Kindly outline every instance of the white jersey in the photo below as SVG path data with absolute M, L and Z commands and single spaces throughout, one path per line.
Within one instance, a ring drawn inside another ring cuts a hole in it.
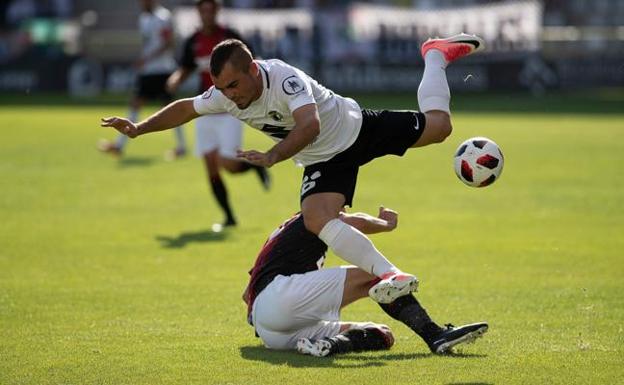
M 194 98 L 194 107 L 197 114 L 229 113 L 251 126 L 265 133 L 278 143 L 296 126 L 292 113 L 297 109 L 307 104 L 316 104 L 320 119 L 320 133 L 313 141 L 293 157 L 299 165 L 306 166 L 327 160 L 351 146 L 357 138 L 362 124 L 362 114 L 359 105 L 352 99 L 340 96 L 327 89 L 302 71 L 278 59 L 255 61 L 260 67 L 264 87 L 261 96 L 244 110 L 240 110 L 234 103 L 213 86 L 203 94 Z
M 157 6 L 150 12 L 141 12 L 139 19 L 139 27 L 143 42 L 141 57 L 149 57 L 156 51 L 160 50 L 162 46 L 166 43 L 166 38 L 170 37 L 173 33 L 171 13 L 165 8 L 161 6 Z M 141 75 L 156 74 L 168 74 L 174 71 L 176 67 L 176 63 L 173 48 L 170 48 L 159 55 L 147 61 L 139 71 Z

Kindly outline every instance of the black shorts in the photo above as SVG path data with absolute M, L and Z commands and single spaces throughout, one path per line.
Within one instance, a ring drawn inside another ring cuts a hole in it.
M 165 102 L 167 103 L 173 100 L 173 96 L 166 90 L 166 84 L 169 74 L 152 74 L 148 75 L 140 75 L 137 80 L 135 87 L 135 95 L 148 100 L 155 100 Z
M 423 113 L 415 111 L 362 110 L 363 118 L 362 126 L 357 139 L 349 148 L 326 161 L 307 166 L 304 171 L 301 192 L 301 200 L 310 195 L 323 192 L 335 192 L 343 194 L 345 198 L 345 205 L 351 206 L 356 184 L 358 168 L 376 158 L 388 155 L 402 156 L 421 136 L 425 128 L 426 119 Z

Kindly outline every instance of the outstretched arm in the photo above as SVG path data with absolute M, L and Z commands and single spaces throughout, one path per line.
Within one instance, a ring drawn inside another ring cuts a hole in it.
M 316 104 L 308 104 L 296 109 L 293 113 L 293 117 L 295 121 L 295 126 L 284 139 L 271 148 L 268 152 L 264 153 L 256 150 L 244 151 L 239 151 L 238 156 L 255 165 L 266 167 L 270 167 L 276 163 L 292 157 L 313 141 L 318 135 L 320 131 L 320 121 Z
M 112 127 L 121 133 L 131 138 L 151 132 L 161 131 L 179 126 L 199 116 L 193 106 L 193 99 L 189 98 L 175 101 L 149 117 L 140 123 L 136 124 L 127 119 L 119 117 L 109 117 L 101 119 L 101 127 Z
M 382 205 L 379 209 L 379 213 L 377 217 L 364 213 L 359 212 L 350 214 L 345 212 L 340 212 L 340 219 L 344 222 L 354 227 L 363 233 L 368 234 L 372 234 L 382 232 L 388 232 L 394 230 L 398 225 L 398 213 L 393 210 L 385 208 Z

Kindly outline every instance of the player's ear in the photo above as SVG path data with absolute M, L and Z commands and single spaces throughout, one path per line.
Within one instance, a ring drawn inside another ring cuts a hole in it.
M 256 62 L 252 60 L 249 64 L 248 71 L 250 74 L 254 74 L 254 75 L 258 73 L 259 72 L 259 68 L 257 63 Z

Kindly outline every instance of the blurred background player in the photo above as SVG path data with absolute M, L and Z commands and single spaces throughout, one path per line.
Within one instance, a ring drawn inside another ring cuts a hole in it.
M 270 176 L 265 168 L 237 159 L 237 150 L 241 149 L 242 133 L 242 123 L 228 113 L 201 116 L 196 119 L 196 154 L 203 158 L 204 163 L 212 191 L 225 216 L 224 226 L 236 226 L 236 220 L 230 204 L 226 187 L 220 174 L 220 167 L 231 173 L 242 173 L 252 169 L 257 173 L 264 188 L 268 189 L 270 185 Z M 201 27 L 185 41 L 180 66 L 169 78 L 167 82 L 167 91 L 173 95 L 178 88 L 197 68 L 200 72 L 201 84 L 200 94 L 211 87 L 213 83 L 210 74 L 210 59 L 213 48 L 220 42 L 229 38 L 241 38 L 235 31 L 217 24 L 217 17 L 221 4 L 219 0 L 196 0 L 195 4 L 201 21 Z
M 176 67 L 174 52 L 173 29 L 170 11 L 162 6 L 156 0 L 140 0 L 142 12 L 139 17 L 139 28 L 142 39 L 142 50 L 140 58 L 135 62 L 135 67 L 138 73 L 137 83 L 129 105 L 128 119 L 134 122 L 138 121 L 139 113 L 146 101 L 157 101 L 165 105 L 172 101 L 173 97 L 166 88 L 167 79 Z M 120 134 L 114 142 L 103 139 L 98 144 L 98 149 L 103 152 L 118 156 L 123 154 L 128 137 Z M 174 129 L 176 144 L 175 149 L 165 152 L 165 158 L 170 160 L 186 155 L 186 145 L 182 126 Z
M 300 353 L 321 356 L 358 351 L 388 349 L 394 344 L 394 338 L 388 326 L 371 322 L 340 322 L 340 309 L 359 299 L 369 296 L 379 283 L 380 279 L 354 266 L 322 268 L 328 247 L 320 238 L 305 228 L 302 215 L 298 213 L 273 232 L 261 250 L 250 273 L 250 281 L 242 297 L 248 306 L 248 320 L 268 349 L 297 349 Z M 487 332 L 488 324 L 483 322 L 456 327 L 449 324 L 444 329 L 435 323 L 412 294 L 396 292 L 391 301 L 378 304 L 389 316 L 403 323 L 423 339 L 433 353 L 440 354 L 450 352 L 452 347 L 458 344 L 472 341 Z M 381 207 L 377 217 L 362 213 L 340 213 L 340 220 L 367 234 L 393 231 L 398 223 L 398 214 L 394 211 Z

